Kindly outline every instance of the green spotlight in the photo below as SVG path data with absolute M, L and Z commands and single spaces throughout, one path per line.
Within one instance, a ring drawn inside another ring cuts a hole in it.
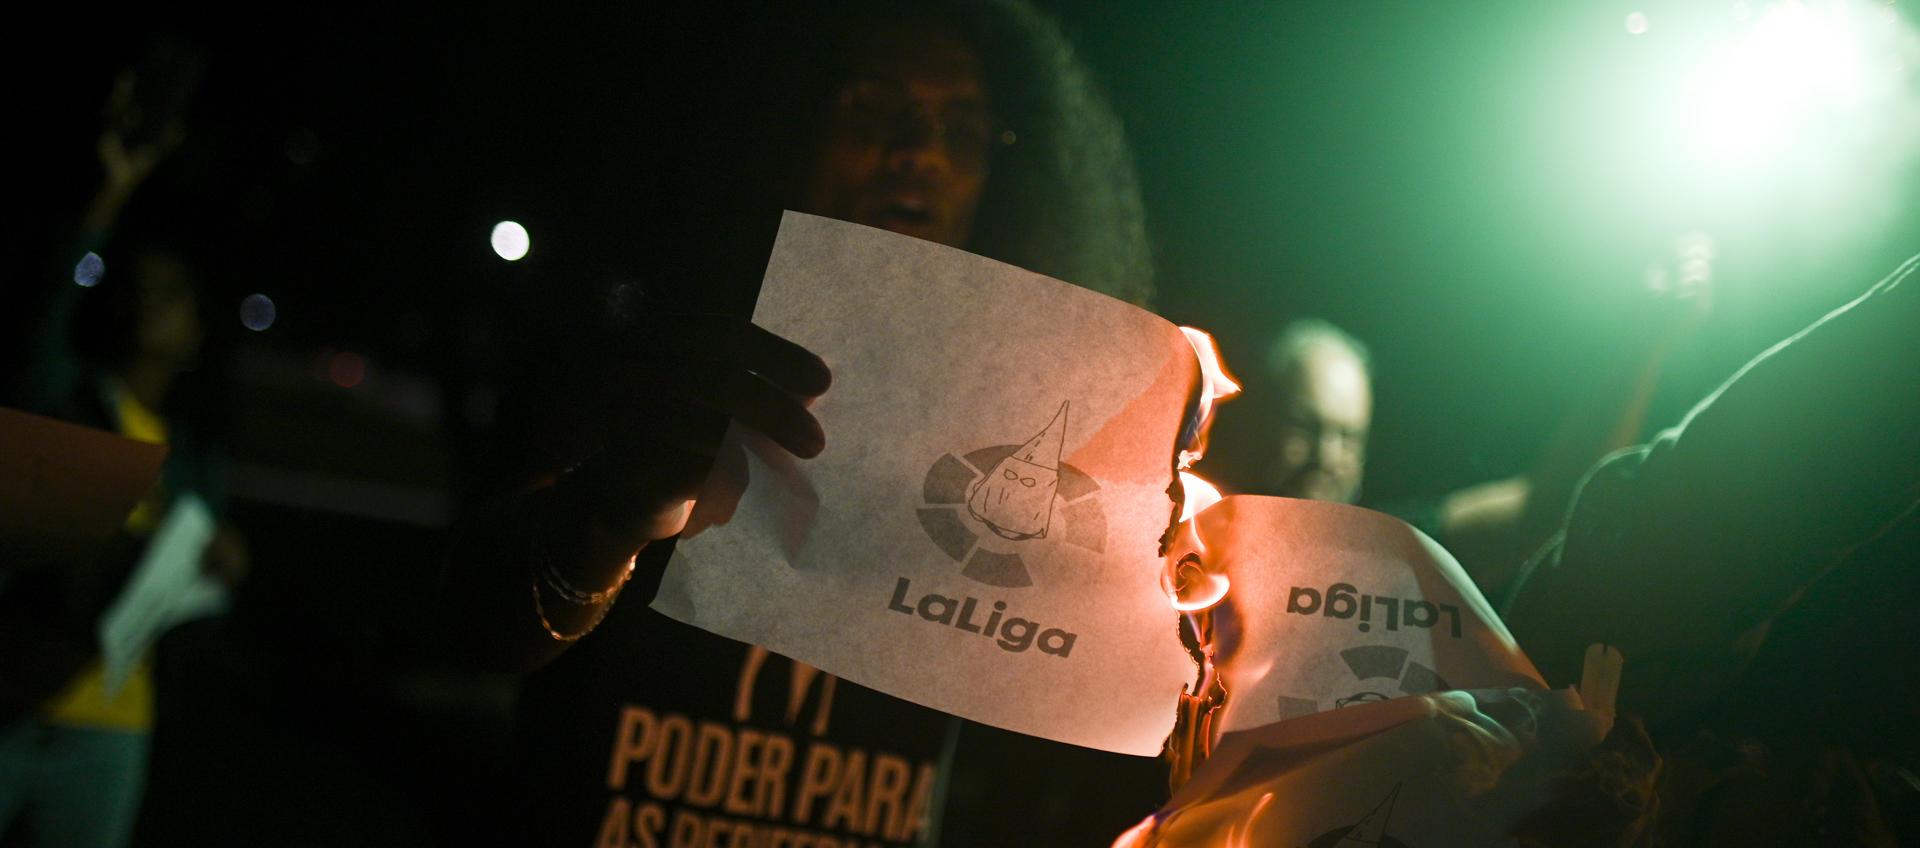
M 1710 232 L 1743 268 L 1817 259 L 1869 243 L 1911 218 L 1910 179 L 1920 155 L 1920 32 L 1882 0 L 1788 0 L 1737 2 L 1649 0 L 1639 12 L 1584 13 L 1566 18 L 1566 39 L 1542 46 L 1532 59 L 1541 79 L 1528 121 L 1540 129 L 1511 149 L 1519 168 L 1537 169 L 1528 202 L 1538 202 L 1572 228 L 1596 256 L 1643 254 L 1652 239 L 1696 229 Z
M 1687 97 L 1687 138 L 1696 156 L 1718 167 L 1748 168 L 1771 165 L 1805 141 L 1820 146 L 1836 119 L 1848 122 L 1852 133 L 1873 134 L 1882 128 L 1874 108 L 1887 92 L 1874 72 L 1885 63 L 1879 49 L 1899 20 L 1885 6 L 1865 7 L 1857 3 L 1825 2 L 1814 8 L 1800 2 L 1783 2 L 1762 11 L 1746 33 L 1727 46 L 1704 57 Z

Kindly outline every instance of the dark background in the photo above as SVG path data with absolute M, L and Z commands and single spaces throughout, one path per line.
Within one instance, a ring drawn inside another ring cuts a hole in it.
M 574 274 L 619 273 L 634 190 L 705 111 L 726 106 L 713 82 L 728 75 L 725 12 L 480 4 L 454 10 L 289 6 L 230 12 L 82 7 L 11 27 L 12 131 L 0 332 L 19 334 L 98 176 L 91 148 L 110 81 L 156 29 L 192 39 L 209 60 L 184 149 L 158 172 L 134 214 L 194 232 L 207 251 L 221 368 L 234 387 L 222 397 L 234 468 L 234 517 L 255 541 L 257 568 L 234 619 L 189 628 L 168 641 L 176 660 L 158 759 L 145 834 L 156 845 L 253 833 L 270 844 L 398 844 L 486 833 L 490 774 L 510 726 L 511 681 L 444 677 L 397 659 L 420 640 L 442 537 L 493 409 L 513 304 L 567 288 Z M 1225 412 L 1211 473 L 1244 486 L 1261 447 L 1258 361 L 1266 335 L 1291 318 L 1322 315 L 1365 339 L 1375 355 L 1377 410 L 1366 488 L 1371 503 L 1417 497 L 1523 470 L 1583 389 L 1631 352 L 1641 273 L 1681 232 L 1702 228 L 1716 236 L 1715 311 L 1670 362 L 1652 422 L 1666 424 L 1742 361 L 1868 285 L 1913 248 L 1912 179 L 1905 154 L 1860 161 L 1872 197 L 1807 197 L 1748 178 L 1717 195 L 1630 157 L 1664 147 L 1658 131 L 1624 121 L 1621 105 L 1671 89 L 1660 63 L 1687 46 L 1662 25 L 1674 4 L 1344 3 L 1120 4 L 1059 0 L 1049 3 L 1112 94 L 1135 143 L 1159 264 L 1162 314 L 1214 332 L 1251 394 Z M 533 254 L 511 265 L 490 253 L 488 229 L 507 217 L 532 231 Z M 239 327 L 238 300 L 254 291 L 274 298 L 279 320 L 263 334 Z M 366 362 L 365 378 L 349 388 L 332 379 L 341 352 Z M 1644 7 L 1655 27 L 1630 37 L 1620 21 Z

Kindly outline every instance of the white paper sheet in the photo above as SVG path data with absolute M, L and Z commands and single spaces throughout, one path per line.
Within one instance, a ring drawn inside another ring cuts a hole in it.
M 1234 495 L 1208 508 L 1197 517 L 1204 567 L 1228 575 L 1230 591 L 1214 613 L 1218 647 L 1216 663 L 1230 697 L 1219 726 L 1229 733 L 1337 708 L 1448 689 L 1523 687 L 1545 689 L 1541 677 L 1457 562 L 1434 541 L 1395 518 L 1350 505 L 1275 497 Z
M 1172 722 L 1177 694 L 1194 669 L 1174 634 L 1174 615 L 1159 585 L 1158 539 L 1168 523 L 1172 446 L 1198 368 L 1189 345 L 1173 324 L 1106 296 L 936 244 L 825 218 L 787 213 L 774 248 L 754 321 L 819 353 L 835 371 L 834 387 L 812 407 L 828 434 L 825 453 L 803 462 L 735 428 L 664 577 L 654 608 L 685 623 L 762 646 L 866 686 L 987 724 L 1085 746 L 1142 755 L 1156 754 Z
M 226 608 L 228 594 L 225 585 L 201 570 L 202 555 L 216 528 L 213 515 L 204 502 L 190 491 L 177 496 L 149 541 L 125 587 L 96 625 L 105 667 L 105 691 L 110 695 L 117 693 L 139 661 L 165 631 L 181 623 L 216 613 Z

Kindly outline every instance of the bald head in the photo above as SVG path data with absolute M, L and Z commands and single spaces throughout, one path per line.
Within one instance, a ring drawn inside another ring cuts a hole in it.
M 1323 321 L 1304 321 L 1289 326 L 1271 347 L 1267 365 L 1281 388 L 1275 459 L 1270 479 L 1277 494 L 1290 497 L 1353 503 L 1359 495 L 1372 408 L 1369 359 L 1363 344 Z

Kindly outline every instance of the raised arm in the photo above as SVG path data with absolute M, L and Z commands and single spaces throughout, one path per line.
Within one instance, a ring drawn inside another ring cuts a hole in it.
M 1712 307 L 1711 246 L 1703 237 L 1688 236 L 1678 239 L 1672 253 L 1648 268 L 1645 288 L 1627 304 L 1626 339 L 1618 357 L 1601 363 L 1597 378 L 1587 382 L 1533 464 L 1524 474 L 1477 485 L 1451 493 L 1439 504 L 1438 525 L 1443 543 L 1458 557 L 1484 591 L 1492 597 L 1505 593 L 1530 555 L 1558 531 L 1576 489 L 1597 461 L 1639 442 L 1651 401 L 1671 352 L 1700 325 Z
M 1596 468 L 1580 492 L 1557 547 L 1535 563 L 1509 605 L 1508 621 L 1523 646 L 1555 683 L 1576 679 L 1581 649 L 1590 642 L 1609 641 L 1621 647 L 1641 684 L 1627 687 L 1624 697 L 1665 698 L 1713 688 L 1718 677 L 1732 673 L 1762 626 L 1810 582 L 1912 507 L 1920 493 L 1920 286 L 1910 279 L 1920 263 L 1916 256 L 1862 295 L 1752 360 L 1653 443 L 1616 455 Z
M 0 402 L 44 413 L 60 412 L 79 380 L 80 366 L 71 338 L 71 323 L 85 288 L 76 284 L 82 258 L 103 251 L 125 208 L 160 163 L 178 149 L 185 135 L 177 116 L 167 121 L 152 141 L 133 141 L 138 115 L 131 102 L 135 76 L 130 69 L 121 73 L 105 106 L 106 120 L 94 147 L 101 177 L 69 238 L 49 254 L 19 299 L 34 317 L 16 337 L 0 341 L 0 362 L 19 363 L 17 372 L 0 372 Z M 95 264 L 86 273 L 99 274 L 101 266 Z

